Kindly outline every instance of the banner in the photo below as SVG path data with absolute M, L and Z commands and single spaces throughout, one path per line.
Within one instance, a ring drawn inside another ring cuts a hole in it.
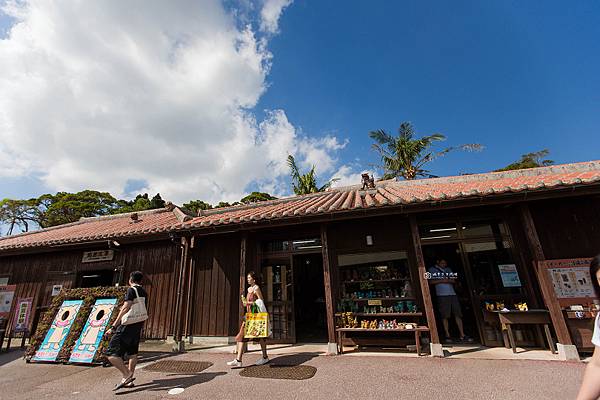
M 0 318 L 8 319 L 9 317 L 13 299 L 16 288 L 16 285 L 5 285 L 0 287 Z
M 42 361 L 55 362 L 60 351 L 84 300 L 65 300 L 59 309 L 42 343 L 32 359 L 32 361 Z
M 253 338 L 265 338 L 269 336 L 268 321 L 268 313 L 247 313 L 244 328 L 244 337 L 252 339 Z
M 76 363 L 92 363 L 107 326 L 117 302 L 117 298 L 110 298 L 108 299 L 97 299 L 88 318 L 85 326 L 72 351 L 69 362 Z
M 27 298 L 19 298 L 17 301 L 14 315 L 12 333 L 20 333 L 28 331 L 29 322 L 31 314 L 33 302 L 33 297 Z

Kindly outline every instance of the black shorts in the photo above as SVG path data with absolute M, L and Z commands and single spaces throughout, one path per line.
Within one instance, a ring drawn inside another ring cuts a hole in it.
M 437 296 L 438 310 L 442 319 L 448 319 L 452 316 L 462 318 L 462 313 L 460 304 L 457 295 L 452 295 L 448 296 Z
M 128 356 L 137 355 L 139 350 L 139 345 L 141 333 L 141 330 L 130 326 L 124 326 L 122 325 L 117 328 L 110 341 L 107 349 L 105 353 L 108 356 L 115 356 L 123 358 L 127 354 Z

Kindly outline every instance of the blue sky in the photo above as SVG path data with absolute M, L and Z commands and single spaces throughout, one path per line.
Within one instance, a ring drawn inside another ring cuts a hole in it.
M 329 135 L 349 144 L 329 153 L 336 166 L 322 173 L 323 177 L 335 176 L 336 168 L 345 165 L 357 173 L 378 161 L 367 132 L 382 128 L 394 134 L 401 121 L 411 121 L 419 134 L 443 133 L 448 139 L 445 144 L 482 143 L 486 149 L 479 153 L 453 153 L 431 165 L 432 172 L 441 175 L 490 171 L 518 159 L 521 154 L 546 148 L 551 151 L 550 158 L 561 163 L 598 159 L 600 115 L 600 3 L 593 1 L 564 2 L 412 1 L 385 2 L 296 0 L 281 13 L 278 33 L 268 35 L 268 50 L 272 56 L 264 81 L 264 89 L 249 110 L 259 122 L 269 117 L 269 110 L 283 110 L 299 136 L 316 140 Z M 0 178 L 0 197 L 20 198 L 81 187 L 66 180 L 44 180 L 44 168 Z M 133 196 L 136 189 L 144 187 L 152 178 L 139 173 L 124 177 L 123 192 Z M 12 20 L 0 14 L 0 35 L 6 39 Z M 89 178 L 91 189 L 107 190 L 107 185 Z M 259 181 L 244 181 L 245 189 L 264 188 Z M 170 198 L 168 185 L 149 187 L 163 191 L 163 197 Z M 234 198 L 240 193 L 229 191 L 229 196 Z M 195 198 L 210 198 L 200 193 Z

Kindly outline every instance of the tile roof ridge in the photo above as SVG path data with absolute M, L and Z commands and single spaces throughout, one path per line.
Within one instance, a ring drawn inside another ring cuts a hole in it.
M 459 183 L 475 181 L 480 181 L 524 177 L 549 175 L 559 173 L 598 171 L 600 175 L 600 160 L 560 164 L 548 166 L 514 170 L 502 171 L 497 171 L 465 175 L 459 175 L 411 180 L 394 180 L 386 181 L 382 186 L 384 187 L 388 185 L 404 187 L 435 184 L 442 183 Z
M 86 222 L 81 219 L 74 222 L 43 228 L 26 232 L 23 232 L 16 234 L 0 237 L 0 242 L 6 240 L 13 239 L 19 237 L 27 236 L 44 232 L 46 232 L 68 227 L 79 225 Z
M 137 214 L 138 216 L 156 214 L 163 213 L 171 211 L 166 208 L 160 208 L 158 209 L 152 209 L 123 213 L 103 215 L 91 217 L 81 217 L 79 221 L 87 222 L 91 222 L 97 220 L 109 220 L 130 217 L 134 214 Z M 58 226 L 64 226 L 63 224 Z
M 214 208 L 206 210 L 201 210 L 199 215 L 193 218 L 195 219 L 201 217 L 221 214 L 234 211 L 241 211 L 255 208 L 259 208 L 274 205 L 282 204 L 293 201 L 298 201 L 299 199 L 303 199 L 322 196 L 333 193 L 336 189 L 326 191 L 301 195 L 295 195 L 272 200 L 262 201 L 246 204 L 241 204 L 233 206 Z

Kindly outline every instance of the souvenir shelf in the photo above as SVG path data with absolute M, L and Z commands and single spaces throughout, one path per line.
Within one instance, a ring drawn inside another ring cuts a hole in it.
M 368 263 L 355 265 L 341 266 L 339 273 L 341 284 L 336 316 L 338 328 L 365 328 L 373 331 L 371 335 L 362 335 L 362 329 L 356 329 L 356 332 L 347 332 L 347 337 L 343 340 L 355 344 L 363 345 L 378 344 L 394 340 L 394 336 L 387 335 L 374 337 L 375 331 L 385 331 L 408 324 L 412 326 L 419 326 L 423 315 L 420 309 L 420 305 L 415 296 L 413 281 L 407 259 L 400 260 Z M 397 337 L 395 343 L 400 343 Z

